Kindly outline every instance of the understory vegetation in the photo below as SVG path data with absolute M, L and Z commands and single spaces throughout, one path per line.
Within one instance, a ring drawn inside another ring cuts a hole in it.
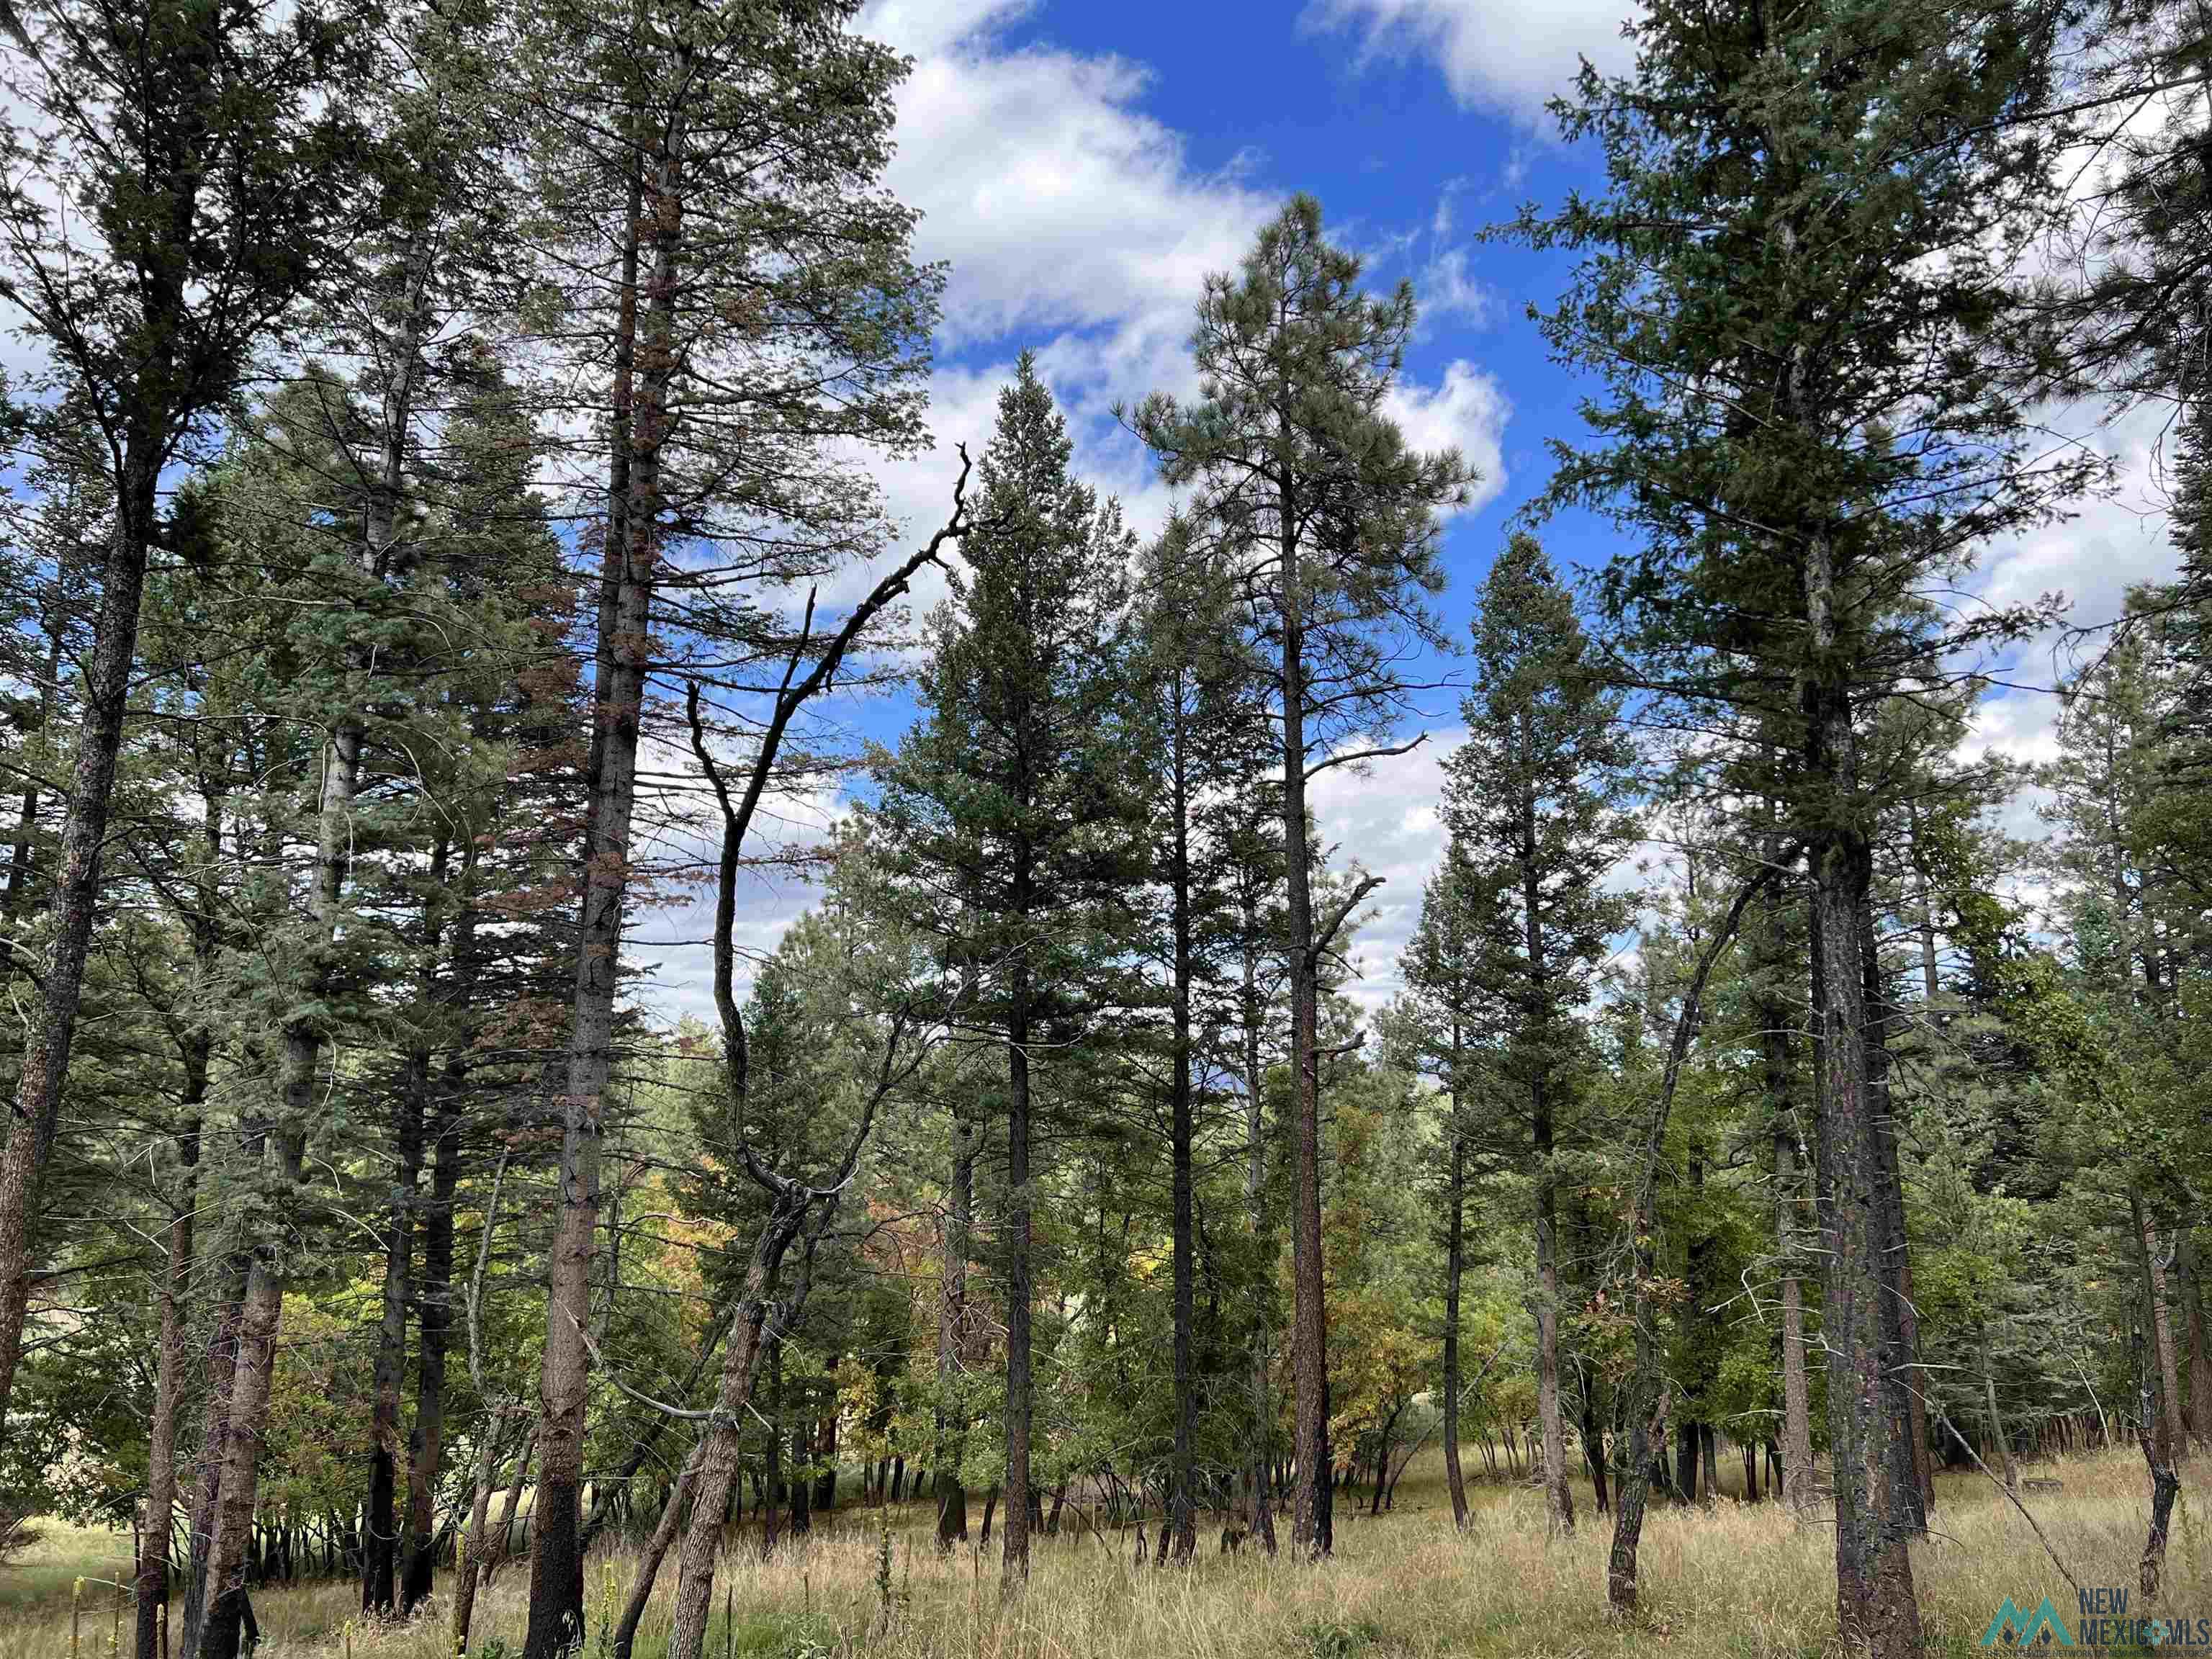
M 1661 1509 L 1645 1538 L 1649 1602 L 1644 1619 L 1625 1625 L 1603 1612 L 1606 1535 L 1597 1528 L 1547 1545 L 1540 1493 L 1514 1483 L 1478 1483 L 1468 1531 L 1455 1528 L 1439 1455 L 1432 1449 L 1414 1460 L 1389 1512 L 1349 1524 L 1331 1568 L 1319 1575 L 1291 1560 L 1200 1553 L 1186 1569 L 1163 1572 L 1133 1564 L 1134 1528 L 1066 1531 L 1038 1543 L 1036 1595 L 1002 1603 L 977 1547 L 939 1554 L 927 1503 L 859 1511 L 763 1560 L 756 1532 L 732 1538 L 725 1595 L 708 1628 L 708 1653 L 786 1659 L 861 1653 L 915 1656 L 1096 1655 L 1100 1659 L 1144 1659 L 1166 1651 L 1202 1659 L 1265 1655 L 1316 1659 L 1442 1655 L 1627 1654 L 1662 1643 L 1671 1654 L 1772 1659 L 1825 1650 L 1833 1621 L 1832 1539 L 1772 1504 L 1744 1504 L 1731 1478 L 1716 1505 Z M 1947 1473 L 1936 1482 L 1942 1524 L 1917 1554 L 1932 1653 L 1977 1654 L 1994 1608 L 2029 1588 L 2064 1585 L 2043 1541 L 1987 1479 Z M 2148 1508 L 2136 1458 L 2116 1451 L 2038 1465 L 2032 1478 L 2060 1483 L 2027 1494 L 2049 1547 L 2085 1584 L 2130 1584 Z M 351 1583 L 326 1581 L 271 1591 L 263 1620 L 271 1652 L 337 1659 L 445 1659 L 447 1630 L 435 1601 L 397 1626 L 364 1620 Z M 68 1585 L 55 1583 L 0 1639 L 0 1659 L 58 1659 L 68 1651 Z M 526 1624 L 526 1583 L 519 1571 L 498 1577 L 480 1601 L 481 1652 L 514 1652 Z M 2201 1538 L 2178 1539 L 2172 1605 L 2203 1606 L 2212 1586 Z M 635 1547 L 617 1542 L 588 1575 L 595 1605 L 619 1605 L 637 1571 Z M 83 1592 L 81 1652 L 101 1653 L 118 1616 L 112 1587 L 97 1583 Z M 640 1659 L 665 1655 L 672 1613 L 665 1585 L 636 1633 Z M 50 1552 L 57 1569 L 101 1560 L 90 1537 L 69 1537 Z M 109 1536 L 106 1567 L 128 1567 L 128 1537 Z M 890 1540 L 889 1598 L 882 1569 Z

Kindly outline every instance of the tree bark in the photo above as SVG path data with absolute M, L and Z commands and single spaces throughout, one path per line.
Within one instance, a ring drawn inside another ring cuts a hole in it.
M 445 1395 L 451 1318 L 453 1216 L 461 1157 L 458 1079 L 449 1075 L 436 1136 L 430 1205 L 425 1220 L 422 1288 L 419 1298 L 419 1331 L 416 1419 L 411 1438 L 405 1535 L 407 1545 L 399 1601 L 403 1618 L 432 1594 L 436 1559 L 435 1497 L 443 1466 Z
M 702 1443 L 689 1454 L 669 1494 L 655 1528 L 637 1562 L 629 1592 L 612 1638 L 613 1659 L 630 1659 L 636 1631 L 653 1593 L 661 1565 L 678 1530 L 700 1463 Z M 773 1547 L 774 1532 L 772 1523 L 768 1528 L 769 1546 Z
M 243 1627 L 251 1616 L 246 1605 L 246 1571 L 258 1493 L 258 1474 L 286 1282 L 279 1241 L 265 1240 L 255 1249 L 241 1315 L 208 1564 L 208 1613 L 198 1634 L 198 1659 L 237 1659 Z M 288 1126 L 272 1135 L 273 1181 L 281 1197 L 297 1187 L 304 1160 L 304 1133 Z M 312 1089 L 312 1070 L 304 1083 Z
M 650 663 L 652 607 L 659 558 L 662 454 L 670 424 L 669 399 L 677 368 L 674 333 L 683 246 L 685 129 L 680 112 L 663 136 L 646 205 L 632 216 L 624 260 L 636 260 L 639 227 L 650 225 L 652 257 L 633 394 L 624 401 L 611 475 L 609 538 L 603 557 L 619 569 L 612 583 L 611 629 L 601 630 L 592 705 L 596 767 L 587 781 L 589 819 L 574 992 L 560 1175 L 561 1201 L 549 1265 L 547 1327 L 541 1373 L 538 1457 L 540 1474 L 532 1528 L 530 1613 L 522 1659 L 561 1659 L 583 1641 L 583 1561 L 580 1510 L 589 1361 L 585 1340 L 598 1222 L 601 1146 L 612 1063 L 612 1036 L 643 702 Z M 624 325 L 635 313 L 625 299 Z
M 1465 1139 L 1459 1117 L 1458 1086 L 1455 1080 L 1450 1091 L 1449 1161 L 1447 1179 L 1447 1271 L 1443 1358 L 1443 1431 L 1445 1467 L 1455 1528 L 1465 1532 L 1470 1522 L 1460 1453 L 1459 1432 L 1462 1377 L 1460 1323 L 1465 1255 Z M 1455 1020 L 1452 1031 L 1455 1079 L 1462 1029 Z
M 239 1337 L 251 1267 L 251 1250 L 231 1251 L 222 1300 L 207 1343 L 204 1367 L 207 1387 L 199 1450 L 196 1458 L 188 1544 L 188 1565 L 177 1656 L 188 1659 L 196 1654 L 206 1611 L 210 1561 L 214 1540 L 215 1516 L 230 1419 L 230 1400 L 235 1377 Z M 241 1125 L 240 1146 L 258 1158 L 265 1135 L 258 1123 Z
M 401 1388 L 405 1365 L 406 1331 L 410 1305 L 415 1208 L 420 1183 L 422 1094 L 427 1085 L 428 1056 L 411 1054 L 397 1107 L 394 1136 L 395 1180 L 391 1196 L 380 1333 L 373 1365 L 369 1477 L 365 1516 L 361 1607 L 368 1617 L 389 1617 L 395 1609 L 399 1524 L 397 1503 Z
M 1008 1042 L 1009 1091 L 1009 1149 L 1006 1238 L 1007 1285 L 1007 1356 L 1006 1395 L 1006 1503 L 1001 1587 L 1009 1589 L 1025 1583 L 1029 1574 L 1031 1460 L 1033 1285 L 1031 1273 L 1032 1225 L 1029 975 L 1026 963 L 1018 951 L 1012 964 Z M 1017 916 L 1027 916 L 1030 905 L 1028 848 L 1016 848 L 1012 904 Z
M 1921 1651 L 1921 1626 L 1907 1540 L 1915 1532 L 1912 1497 L 1901 1487 L 1898 1437 L 1903 1425 L 1887 1362 L 1895 1355 L 1885 1256 L 1891 1246 L 1888 1194 L 1867 1070 L 1867 1014 L 1859 923 L 1872 866 L 1864 832 L 1845 815 L 1831 812 L 1811 843 L 1813 952 L 1819 991 L 1818 1212 L 1826 1264 L 1823 1319 L 1835 1504 L 1839 1626 L 1845 1649 L 1872 1659 L 1905 1659 Z M 1820 680 L 1808 684 L 1808 772 L 1836 801 L 1852 802 L 1858 793 L 1856 739 L 1847 686 Z M 1818 536 L 1808 551 L 1805 582 L 1814 650 L 1832 656 L 1838 648 L 1834 584 L 1829 548 Z
M 1318 957 L 1310 890 L 1311 862 L 1306 771 L 1304 629 L 1297 507 L 1291 483 L 1282 482 L 1279 503 L 1281 600 L 1279 669 L 1283 704 L 1283 807 L 1296 1151 L 1291 1207 L 1293 1257 L 1294 1544 L 1313 1557 L 1327 1557 L 1333 1547 L 1331 1461 L 1328 1444 L 1327 1322 L 1322 1253 L 1321 1185 L 1322 1152 L 1317 1022 Z
M 1917 1311 L 1912 1285 L 1897 1102 L 1891 1088 L 1887 1030 L 1900 1016 L 1887 999 L 1869 895 L 1862 900 L 1858 927 L 1864 979 L 1869 1097 L 1883 1187 L 1885 1238 L 1882 1273 L 1891 1356 L 1885 1368 L 1899 1422 L 1895 1442 L 1904 1491 L 1916 1530 L 1924 1536 L 1933 1502 L 1933 1472 L 1926 1403 L 1918 1356 Z
M 750 1393 L 782 1260 L 804 1217 L 805 1204 L 779 1194 L 756 1243 L 725 1353 L 724 1364 L 710 1421 L 693 1459 L 692 1501 L 679 1552 L 678 1587 L 669 1648 L 670 1659 L 701 1659 L 711 1602 L 714 1572 L 724 1522 L 739 1462 L 743 1413 Z M 801 1471 L 793 1468 L 793 1497 L 805 1489 Z
M 30 1230 L 57 1127 L 100 887 L 100 872 L 135 653 L 148 550 L 155 535 L 165 410 L 147 410 L 131 425 L 116 483 L 112 532 L 95 623 L 93 653 L 83 678 L 83 714 L 50 903 L 51 935 L 22 1050 L 15 1107 L 0 1152 L 0 1421 L 4 1421 L 21 1352 L 30 1288 Z
M 445 1391 L 452 1325 L 453 1224 L 462 1157 L 463 1099 L 471 1032 L 467 1019 L 476 972 L 474 890 L 476 842 L 466 839 L 455 885 L 447 887 L 434 860 L 437 880 L 428 902 L 453 905 L 450 936 L 443 946 L 447 972 L 441 986 L 436 977 L 441 930 L 430 931 L 423 994 L 449 1018 L 442 1036 L 448 1048 L 434 1092 L 437 1103 L 432 1146 L 434 1160 L 429 1204 L 423 1218 L 423 1281 L 417 1298 L 418 1348 L 416 1418 L 410 1438 L 404 1561 L 398 1603 L 404 1617 L 432 1593 L 436 1559 L 435 1496 L 443 1469 Z
M 1196 1547 L 1194 1471 L 1197 1407 L 1194 1346 L 1195 1271 L 1193 1152 L 1194 1135 L 1192 1005 L 1194 961 L 1189 831 L 1191 810 L 1184 700 L 1177 686 L 1171 728 L 1173 841 L 1170 877 L 1173 938 L 1171 1123 L 1174 1420 L 1170 1498 L 1164 1525 L 1170 1543 L 1166 1553 L 1179 1563 L 1191 1560 Z
M 2131 1194 L 2148 1293 L 2148 1319 L 2160 1384 L 2160 1407 L 2167 1438 L 2168 1455 L 2177 1462 L 2182 1460 L 2188 1442 L 2182 1413 L 2177 1352 L 2167 1303 L 2165 1266 L 2154 1220 L 2138 1198 Z
M 167 1599 L 173 1520 L 176 1502 L 176 1435 L 186 1348 L 184 1305 L 192 1267 L 202 1129 L 213 1036 L 204 1024 L 196 1024 L 181 1044 L 185 1124 L 178 1140 L 179 1184 L 170 1227 L 161 1294 L 161 1332 L 154 1402 L 149 1429 L 149 1483 L 134 1587 L 136 1659 L 158 1659 Z
M 2168 1400 L 2160 1397 L 2166 1386 L 2164 1368 L 2154 1353 L 2147 1363 L 2139 1337 L 2135 1346 L 2139 1400 L 2138 1440 L 2146 1459 L 2152 1487 L 2151 1517 L 2139 1566 L 2139 1587 L 2146 1604 L 2154 1601 L 2160 1591 L 2172 1510 L 2179 1491 L 2178 1417 Z M 2142 1283 L 2146 1320 L 2154 1333 L 2163 1321 L 2161 1276 L 2157 1255 L 2154 1224 L 2136 1188 L 2130 1185 L 2128 1196 Z
M 1260 979 L 1262 954 L 1261 888 L 1251 860 L 1240 872 L 1242 964 L 1240 1015 L 1246 1122 L 1246 1195 L 1249 1219 L 1255 1243 L 1266 1243 L 1264 1070 L 1261 1054 L 1266 1006 Z M 1274 1419 L 1268 1373 L 1268 1322 L 1267 1297 L 1255 1294 L 1251 1324 L 1249 1387 L 1253 1451 L 1248 1474 L 1250 1505 L 1249 1529 L 1271 1558 L 1279 1550 L 1270 1495 Z
M 940 1553 L 968 1539 L 967 1495 L 962 1476 L 966 1425 L 960 1419 L 956 1397 L 968 1357 L 966 1291 L 973 1224 L 974 1170 L 981 1139 L 979 1128 L 957 1102 L 951 1113 L 951 1148 L 943 1255 L 938 1359 L 939 1446 L 934 1456 L 937 1510 L 936 1538 Z

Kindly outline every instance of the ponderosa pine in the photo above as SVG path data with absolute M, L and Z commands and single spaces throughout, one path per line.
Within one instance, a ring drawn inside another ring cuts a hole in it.
M 1312 839 L 1308 786 L 1323 772 L 1411 747 L 1391 739 L 1414 690 L 1405 665 L 1408 642 L 1443 642 L 1425 602 L 1443 586 L 1435 555 L 1439 514 L 1463 503 L 1472 475 L 1459 454 L 1410 452 L 1383 406 L 1399 375 L 1415 311 L 1409 283 L 1379 300 L 1359 289 L 1360 261 L 1324 239 L 1319 204 L 1301 195 L 1264 229 L 1237 274 L 1209 276 L 1192 340 L 1200 395 L 1188 406 L 1158 393 L 1136 408 L 1132 422 L 1171 483 L 1191 486 L 1194 535 L 1218 547 L 1248 606 L 1245 625 L 1273 665 L 1272 703 L 1280 730 L 1282 843 L 1287 849 L 1287 926 L 1297 1164 L 1291 1192 L 1296 1399 L 1294 1537 L 1300 1550 L 1325 1556 L 1333 1546 L 1322 1212 L 1318 991 L 1322 957 L 1374 884 L 1370 879 L 1317 916 L 1307 848 Z

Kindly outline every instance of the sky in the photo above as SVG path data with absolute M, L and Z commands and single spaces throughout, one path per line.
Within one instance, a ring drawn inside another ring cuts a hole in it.
M 1331 239 L 1362 254 L 1374 286 L 1412 280 L 1421 318 L 1393 412 L 1417 447 L 1457 447 L 1480 475 L 1470 504 L 1443 526 L 1444 620 L 1463 635 L 1480 581 L 1514 516 L 1547 481 L 1547 442 L 1578 435 L 1578 381 L 1552 362 L 1528 310 L 1551 304 L 1570 270 L 1566 258 L 1480 239 L 1484 227 L 1601 181 L 1595 155 L 1563 146 L 1546 108 L 1587 58 L 1606 70 L 1628 67 L 1621 0 L 869 0 L 855 27 L 909 55 L 888 185 L 921 213 L 916 252 L 949 267 L 932 381 L 933 453 L 879 469 L 887 505 L 915 540 L 945 520 L 958 441 L 979 453 L 990 434 L 996 395 L 1022 349 L 1032 350 L 1075 435 L 1078 468 L 1146 532 L 1164 521 L 1171 499 L 1111 410 L 1156 390 L 1194 390 L 1186 340 L 1204 276 L 1234 268 L 1262 223 L 1296 191 L 1318 198 Z M 2084 623 L 2111 617 L 2128 586 L 2172 568 L 2152 465 L 2155 413 L 2108 423 L 2093 409 L 2056 413 L 2053 441 L 2089 441 L 2118 457 L 2122 485 L 2070 522 L 1987 553 L 1978 581 L 1998 601 L 2065 591 Z M 1364 776 L 1329 773 L 1315 802 L 1324 839 L 1386 882 L 1360 934 L 1358 999 L 1376 1006 L 1395 988 L 1394 962 L 1443 844 L 1437 810 L 1443 758 L 1460 735 L 1454 694 L 1433 696 L 1418 721 L 1429 742 Z M 655 973 L 638 1000 L 663 1018 L 707 1013 L 703 902 L 640 917 L 633 941 Z M 1972 743 L 2034 760 L 2051 753 L 2051 698 L 2017 690 L 1989 703 Z M 805 884 L 763 873 L 741 896 L 739 944 L 765 951 L 810 902 Z M 1609 526 L 1569 515 L 1541 532 L 1555 562 L 1589 568 L 1615 550 Z M 895 696 L 846 715 L 866 737 L 893 741 L 913 705 Z M 2049 684 L 2058 662 L 2048 641 L 2014 665 L 2022 683 Z M 819 830 L 847 798 L 787 803 L 795 829 Z
M 1021 349 L 1032 349 L 1076 436 L 1078 466 L 1145 529 L 1158 526 L 1170 503 L 1143 453 L 1112 418 L 1115 404 L 1194 385 L 1185 342 L 1204 276 L 1233 268 L 1259 228 L 1296 191 L 1318 198 L 1332 239 L 1362 253 L 1376 287 L 1411 278 L 1421 317 L 1395 413 L 1417 446 L 1456 445 L 1481 475 L 1472 501 L 1443 527 L 1444 618 L 1463 633 L 1481 579 L 1512 518 L 1547 481 L 1547 441 L 1579 434 L 1577 380 L 1552 362 L 1528 309 L 1549 305 L 1568 274 L 1565 258 L 1479 238 L 1483 227 L 1601 181 L 1595 155 L 1563 146 L 1546 108 L 1587 58 L 1605 70 L 1627 67 L 1620 0 L 1325 0 L 1271 5 L 1024 0 L 875 0 L 857 26 L 915 58 L 902 96 L 891 187 L 922 213 L 917 251 L 951 267 L 932 386 L 936 453 L 883 472 L 892 509 L 923 534 L 945 517 L 957 441 L 978 452 L 989 437 L 994 398 Z M 2002 603 L 2063 591 L 2082 623 L 2110 619 L 2129 586 L 2172 569 L 2153 461 L 2159 416 L 2054 410 L 2053 442 L 2089 442 L 2119 459 L 2120 488 L 2066 523 L 1986 551 L 1977 579 L 1985 597 Z M 1443 757 L 1462 736 L 1454 694 L 1431 698 L 1423 747 L 1360 775 L 1328 774 L 1315 806 L 1335 857 L 1385 878 L 1355 950 L 1358 1000 L 1376 1007 L 1397 988 L 1395 963 L 1443 843 L 1437 808 Z M 1992 697 L 1969 744 L 2036 761 L 2051 756 L 2053 698 L 2022 689 Z M 804 884 L 763 877 L 742 898 L 740 942 L 765 951 L 809 902 Z M 664 1015 L 705 1012 L 698 951 L 652 949 L 659 979 L 641 1000 Z M 1617 545 L 1608 526 L 1570 516 L 1542 530 L 1555 562 L 1588 568 Z M 2031 646 L 2010 666 L 2021 686 L 2049 685 L 2068 655 L 2054 638 Z M 864 716 L 872 736 L 892 737 L 912 706 L 894 697 Z M 698 936 L 696 909 L 651 923 L 662 940 Z M 2009 826 L 2033 833 L 2032 804 Z

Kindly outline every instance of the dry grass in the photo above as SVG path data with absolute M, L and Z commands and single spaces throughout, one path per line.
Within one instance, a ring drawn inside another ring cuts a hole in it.
M 1713 1510 L 1655 1511 L 1642 1550 L 1645 1618 L 1628 1628 L 1607 1622 L 1601 1601 L 1608 1528 L 1586 1521 L 1573 1539 L 1547 1544 L 1540 1504 L 1526 1489 L 1486 1488 L 1470 1536 L 1454 1536 L 1437 1468 L 1409 1475 L 1395 1516 L 1342 1521 L 1337 1559 L 1319 1569 L 1254 1556 L 1205 1555 L 1188 1571 L 1133 1568 L 1133 1538 L 1063 1537 L 1042 1543 L 1029 1593 L 1001 1604 L 994 1557 L 935 1555 L 919 1507 L 894 1516 L 891 1618 L 887 1630 L 878 1581 L 880 1536 L 865 1511 L 764 1564 L 750 1547 L 733 1547 L 719 1577 L 709 1656 L 877 1654 L 903 1659 L 974 1655 L 996 1659 L 1234 1659 L 1237 1656 L 1592 1656 L 1662 1650 L 1686 1658 L 1821 1655 L 1832 1648 L 1833 1566 L 1830 1534 L 1796 1527 L 1778 1505 L 1723 1503 Z M 2069 1615 L 2074 1593 L 2027 1524 L 1984 1479 L 1943 1478 L 1935 1538 L 1915 1552 L 1931 1651 L 1968 1656 L 2003 1596 L 2030 1605 L 2046 1593 Z M 2114 1452 L 2036 1472 L 2063 1479 L 2064 1490 L 2027 1494 L 2051 1542 L 2082 1585 L 2132 1585 L 2148 1511 L 2141 1460 Z M 272 1658 L 448 1659 L 442 1607 L 404 1627 L 345 1629 L 356 1593 L 341 1583 L 257 1597 Z M 2212 1617 L 2212 1547 L 2185 1492 L 2172 1536 L 2164 1611 Z M 0 1659 L 63 1659 L 68 1651 L 65 1607 L 23 1620 L 0 1610 Z M 479 1602 L 477 1638 L 520 1646 L 527 1572 L 517 1565 Z M 626 1591 L 632 1561 L 619 1553 L 591 1567 L 592 1630 Z M 672 1565 L 641 1634 L 637 1659 L 661 1659 L 666 1636 Z M 105 1659 L 106 1609 L 88 1625 L 83 1659 Z

